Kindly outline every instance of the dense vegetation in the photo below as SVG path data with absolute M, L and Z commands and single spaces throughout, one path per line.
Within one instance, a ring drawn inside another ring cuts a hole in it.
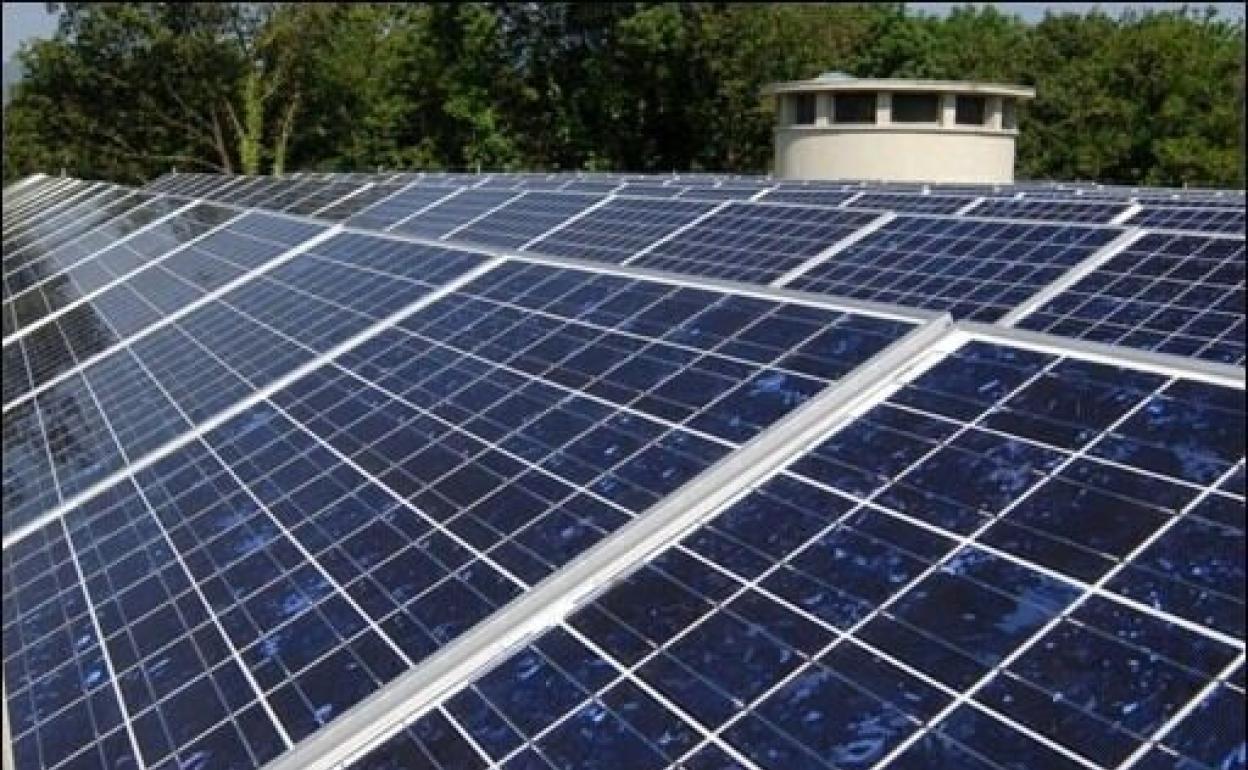
M 1113 18 L 1102 14 L 1049 16 L 1035 25 L 990 9 L 960 9 L 943 18 L 914 15 L 901 4 L 847 5 L 681 4 L 390 4 L 62 3 L 56 38 L 27 46 L 19 56 L 27 74 L 5 112 L 4 179 L 43 169 L 136 183 L 170 169 L 258 173 L 305 170 L 433 169 L 437 168 L 766 171 L 771 155 L 771 104 L 758 93 L 765 83 L 840 69 L 857 75 L 976 79 L 1033 84 L 1040 95 L 1022 115 L 1019 176 L 1162 184 L 1243 185 L 1244 23 L 1221 20 L 1210 11 L 1157 12 Z

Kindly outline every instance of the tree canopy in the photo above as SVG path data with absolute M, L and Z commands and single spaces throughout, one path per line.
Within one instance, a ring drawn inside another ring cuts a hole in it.
M 1101 13 L 1051 15 L 1034 25 L 988 7 L 966 6 L 940 18 L 913 14 L 903 4 L 563 3 L 380 4 L 222 3 L 63 3 L 56 37 L 25 46 L 19 55 L 26 74 L 4 112 L 5 181 L 39 170 L 137 183 L 174 168 L 250 174 L 311 170 L 433 169 L 671 171 L 676 170 L 766 171 L 772 155 L 772 106 L 759 92 L 767 82 L 812 77 L 825 70 L 844 70 L 859 76 L 975 79 L 1035 85 L 1039 96 L 1022 112 L 1018 164 L 1019 176 L 1157 184 L 1243 185 L 1244 26 L 1201 10 L 1157 11 L 1112 18 Z

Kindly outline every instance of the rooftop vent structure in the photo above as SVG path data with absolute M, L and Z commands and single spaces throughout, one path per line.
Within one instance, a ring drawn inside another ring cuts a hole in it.
M 777 98 L 774 173 L 778 178 L 964 183 L 1012 183 L 1020 101 L 1034 98 L 1034 89 L 1022 86 L 966 82 L 893 79 L 860 79 L 831 70 L 809 80 L 770 84 L 763 93 Z

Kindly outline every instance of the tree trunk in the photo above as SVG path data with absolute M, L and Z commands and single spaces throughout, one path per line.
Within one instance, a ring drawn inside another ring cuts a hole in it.
M 261 77 L 259 72 L 252 70 L 245 77 L 243 83 L 243 125 L 237 127 L 239 134 L 239 149 L 240 163 L 243 173 L 249 175 L 260 174 L 262 141 L 264 122 L 264 108 L 261 87 Z
M 284 174 L 287 148 L 294 129 L 294 122 L 300 98 L 300 94 L 297 90 L 292 96 L 283 115 L 281 126 L 273 148 L 273 155 L 272 174 L 277 175 Z

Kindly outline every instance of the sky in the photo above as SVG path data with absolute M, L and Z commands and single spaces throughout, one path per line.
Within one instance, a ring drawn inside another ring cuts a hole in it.
M 55 30 L 56 15 L 46 13 L 44 3 L 3 2 L 3 58 L 6 62 L 16 51 L 22 41 L 52 36 Z M 1179 9 L 1184 3 L 1093 3 L 1081 2 L 1059 3 L 974 3 L 978 5 L 995 5 L 1008 12 L 1020 15 L 1027 21 L 1041 20 L 1047 10 L 1083 13 L 1095 7 L 1099 7 L 1109 13 L 1116 15 L 1126 8 L 1166 7 Z M 912 10 L 941 15 L 947 13 L 951 8 L 969 3 L 916 2 L 908 4 Z M 1228 18 L 1242 19 L 1244 15 L 1243 5 L 1239 3 L 1207 3 L 1216 7 L 1221 15 Z M 1203 4 L 1193 3 L 1199 7 Z

